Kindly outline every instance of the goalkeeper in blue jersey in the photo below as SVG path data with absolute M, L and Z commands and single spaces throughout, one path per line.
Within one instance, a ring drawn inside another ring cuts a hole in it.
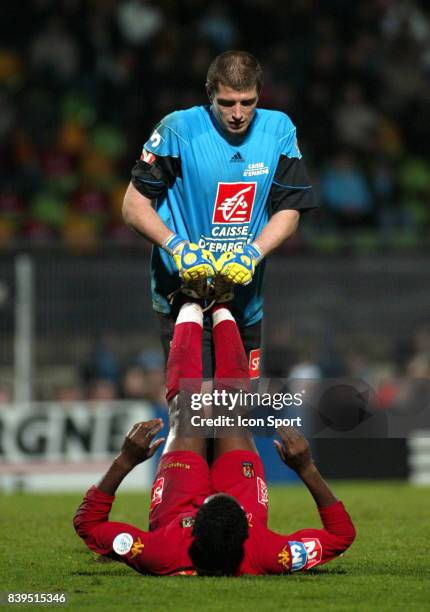
M 123 210 L 124 221 L 154 244 L 151 263 L 153 305 L 160 317 L 162 342 L 167 355 L 182 293 L 208 301 L 228 302 L 239 327 L 250 365 L 251 377 L 258 378 L 265 258 L 295 232 L 301 213 L 315 207 L 312 190 L 297 143 L 295 126 L 285 113 L 257 108 L 263 77 L 261 66 L 251 54 L 241 51 L 227 51 L 214 59 L 208 70 L 206 86 L 210 104 L 174 112 L 162 119 L 144 146 L 141 157 L 132 170 L 132 179 L 125 196 Z M 211 331 L 208 321 L 204 336 L 204 377 L 211 377 L 213 373 Z

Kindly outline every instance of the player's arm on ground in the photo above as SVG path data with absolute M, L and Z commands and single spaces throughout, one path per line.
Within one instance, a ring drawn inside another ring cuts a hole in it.
M 153 442 L 154 438 L 163 426 L 161 419 L 154 419 L 150 421 L 138 423 L 131 428 L 126 437 L 122 449 L 98 484 L 89 489 L 76 513 L 73 521 L 75 529 L 79 536 L 84 539 L 87 546 L 93 551 L 126 563 L 139 571 L 149 568 L 151 564 L 150 547 L 151 535 L 129 524 L 109 521 L 109 516 L 116 491 L 124 478 L 135 466 L 151 457 L 163 441 L 162 437 Z M 145 556 L 141 554 L 146 545 Z
M 297 473 L 304 483 L 315 500 L 324 529 L 303 529 L 288 535 L 283 535 L 268 531 L 266 538 L 264 569 L 269 573 L 278 573 L 288 571 L 305 570 L 326 562 L 343 553 L 352 543 L 355 537 L 355 528 L 349 515 L 342 504 L 335 496 L 328 485 L 323 479 L 313 461 L 307 440 L 295 429 L 291 427 L 282 427 L 278 431 L 282 442 L 275 441 L 276 447 L 282 461 Z
M 337 499 L 327 484 L 321 476 L 312 458 L 309 443 L 299 431 L 293 427 L 281 427 L 277 430 L 282 442 L 274 440 L 275 447 L 282 461 L 291 469 L 295 471 L 307 487 L 319 508 L 324 508 L 336 502 Z
M 153 419 L 149 421 L 136 423 L 129 431 L 126 436 L 120 452 L 98 484 L 97 488 L 108 495 L 113 496 L 125 476 L 139 464 L 152 457 L 158 448 L 163 442 L 165 438 L 159 438 L 152 443 L 156 435 L 160 432 L 163 427 L 163 423 L 162 419 Z

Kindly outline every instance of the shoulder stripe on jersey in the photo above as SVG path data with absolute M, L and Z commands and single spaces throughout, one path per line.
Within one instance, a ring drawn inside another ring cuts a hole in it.
M 166 158 L 179 159 L 179 156 L 176 156 L 169 153 L 165 154 L 162 154 L 157 151 L 151 151 L 148 144 L 145 149 L 157 156 L 155 157 L 162 158 Z
M 311 189 L 312 187 L 312 185 L 305 186 L 295 185 L 287 185 L 279 183 L 275 181 L 273 181 L 273 184 L 284 188 L 295 189 Z
M 296 131 L 296 127 L 293 127 L 285 136 L 279 139 L 279 143 L 280 142 L 284 139 L 288 137 L 289 137 L 289 136 L 292 132 Z
M 138 180 L 146 183 L 155 184 L 164 184 L 164 182 L 162 181 L 155 181 L 144 179 L 140 177 L 138 177 Z
M 170 126 L 162 122 L 161 125 L 166 128 L 173 132 L 174 134 L 186 144 L 188 145 L 190 143 L 184 138 Z

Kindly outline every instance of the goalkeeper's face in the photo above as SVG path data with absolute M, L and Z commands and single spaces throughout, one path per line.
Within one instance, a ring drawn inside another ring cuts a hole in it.
M 210 98 L 215 116 L 222 129 L 229 135 L 244 135 L 248 129 L 254 117 L 258 100 L 258 95 L 256 87 L 245 91 L 237 91 L 220 83 L 216 92 Z

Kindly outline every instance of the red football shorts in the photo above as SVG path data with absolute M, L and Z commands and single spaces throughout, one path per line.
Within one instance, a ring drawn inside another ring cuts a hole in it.
M 180 514 L 188 513 L 192 516 L 209 495 L 221 492 L 231 495 L 239 502 L 247 515 L 249 524 L 261 523 L 267 526 L 268 514 L 268 498 L 263 465 L 259 455 L 250 451 L 239 450 L 226 453 L 217 459 L 210 469 L 205 459 L 191 451 L 175 451 L 164 454 L 161 458 L 151 493 L 151 500 L 149 522 L 151 531 L 168 524 Z
M 187 513 L 194 514 L 209 494 L 209 468 L 206 460 L 196 453 L 189 451 L 175 451 L 166 453 L 161 457 L 151 493 L 151 500 L 149 516 L 149 525 L 151 531 L 169 524 L 178 514 Z
M 238 450 L 228 452 L 216 459 L 212 466 L 210 474 L 212 493 L 221 492 L 231 495 L 239 502 L 247 515 L 249 524 L 261 523 L 267 527 L 268 515 L 268 493 L 263 464 L 259 455 L 251 451 Z

